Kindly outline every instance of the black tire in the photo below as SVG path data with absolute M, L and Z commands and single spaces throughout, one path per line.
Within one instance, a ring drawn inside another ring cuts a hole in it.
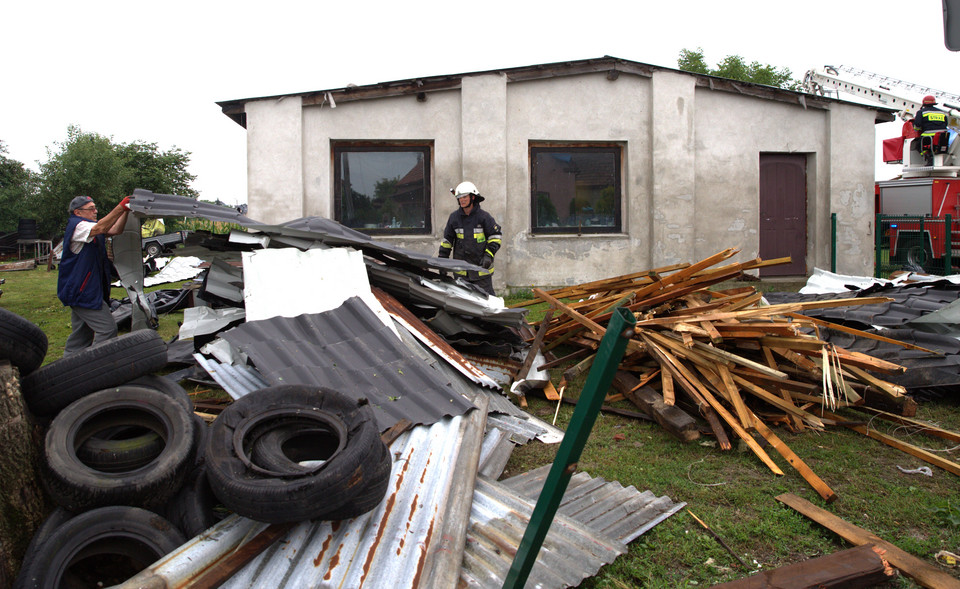
M 155 242 L 151 242 L 146 245 L 144 249 L 147 255 L 152 258 L 157 256 L 162 253 L 163 248 L 159 243 Z
M 198 434 L 193 416 L 162 393 L 148 389 L 120 388 L 119 392 L 103 391 L 86 396 L 65 408 L 51 423 L 46 435 L 42 465 L 42 482 L 53 500 L 66 509 L 77 511 L 108 505 L 131 505 L 151 508 L 162 504 L 178 490 L 194 464 Z M 164 446 L 159 455 L 146 466 L 123 472 L 107 472 L 90 467 L 77 456 L 77 449 L 97 433 L 114 426 L 138 426 L 154 432 L 163 440 Z
M 194 414 L 194 420 L 196 424 L 197 440 L 197 454 L 195 464 L 197 466 L 202 466 L 205 462 L 205 452 L 210 436 L 210 427 L 204 419 L 195 413 Z
M 321 428 L 307 426 L 301 429 L 288 423 L 259 437 L 253 444 L 251 459 L 255 464 L 260 464 L 266 468 L 291 473 L 308 472 L 312 467 L 308 462 L 317 449 L 329 444 L 329 432 Z M 370 452 L 372 468 L 366 479 L 366 486 L 358 492 L 356 496 L 339 509 L 329 510 L 323 518 L 330 520 L 341 520 L 356 517 L 373 509 L 384 499 L 389 481 L 389 477 L 392 467 L 392 457 L 386 445 L 379 438 L 374 441 L 375 448 Z
M 211 487 L 224 506 L 245 517 L 269 523 L 279 523 L 327 518 L 327 514 L 345 506 L 367 487 L 367 482 L 379 463 L 379 433 L 371 407 L 330 389 L 294 385 L 283 385 L 255 391 L 233 402 L 213 422 L 206 451 L 206 465 Z M 329 455 L 314 456 L 325 461 L 322 465 L 303 472 L 272 470 L 251 461 L 251 449 L 259 437 L 292 421 L 305 428 L 320 427 L 337 437 L 337 448 Z
M 164 518 L 147 510 L 126 506 L 109 506 L 86 512 L 69 519 L 51 534 L 38 546 L 31 559 L 26 560 L 14 585 L 15 589 L 60 589 L 64 587 L 112 586 L 122 583 L 163 556 L 172 552 L 185 543 L 185 539 L 179 530 Z
M 305 474 L 315 469 L 323 459 L 319 457 L 332 455 L 337 448 L 339 442 L 337 432 L 328 427 L 319 427 L 312 422 L 290 421 L 263 434 L 252 443 L 251 454 L 251 462 L 267 470 L 287 474 Z
M 138 377 L 126 383 L 126 385 L 133 386 L 139 386 L 153 389 L 164 393 L 181 403 L 188 411 L 193 412 L 195 408 L 193 401 L 188 392 L 178 383 L 172 379 L 165 376 L 152 374 L 147 374 Z
M 26 549 L 24 557 L 21 563 L 21 571 L 28 569 L 32 561 L 36 558 L 37 552 L 44 541 L 69 520 L 76 516 L 76 514 L 61 507 L 56 507 L 44 520 L 34 533 Z M 20 577 L 18 577 L 17 583 L 14 587 L 22 587 L 27 585 L 20 584 Z
M 367 481 L 367 485 L 357 495 L 341 508 L 332 510 L 325 514 L 325 520 L 344 520 L 357 517 L 374 509 L 382 502 L 388 490 L 393 460 L 388 448 L 381 441 L 379 445 L 381 449 L 381 456 L 376 462 Z
M 218 502 L 210 487 L 205 468 L 199 466 L 192 471 L 179 491 L 166 505 L 163 513 L 168 520 L 179 528 L 186 538 L 192 538 L 202 533 L 220 521 L 221 515 L 217 510 Z
M 19 369 L 21 378 L 35 371 L 42 363 L 48 348 L 48 340 L 46 334 L 37 326 L 28 320 L 8 310 L 0 308 L 0 359 L 7 359 Z
M 31 412 L 40 417 L 52 417 L 69 404 L 93 392 L 119 385 L 164 367 L 167 362 L 166 345 L 160 335 L 151 330 L 138 330 L 109 340 L 48 364 L 26 376 L 22 381 L 23 396 Z
M 81 444 L 77 449 L 77 456 L 79 460 L 92 469 L 104 472 L 126 472 L 146 466 L 160 455 L 165 445 L 162 438 L 154 431 L 140 427 L 118 427 L 109 429 L 114 431 L 98 432 Z

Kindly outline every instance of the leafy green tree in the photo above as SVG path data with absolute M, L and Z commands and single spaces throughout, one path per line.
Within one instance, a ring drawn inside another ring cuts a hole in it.
M 187 171 L 190 154 L 175 147 L 168 152 L 161 152 L 155 143 L 136 142 L 120 145 L 115 148 L 120 158 L 123 169 L 122 191 L 124 195 L 132 194 L 134 189 L 139 188 L 162 194 L 174 194 L 197 199 L 199 194 L 189 185 L 196 177 Z
M 62 231 L 67 219 L 66 206 L 75 195 L 86 195 L 93 198 L 101 212 L 109 211 L 125 196 L 132 194 L 136 187 L 160 193 L 181 195 L 196 198 L 199 194 L 189 186 L 196 177 L 187 172 L 190 154 L 175 148 L 167 152 L 160 151 L 155 144 L 139 141 L 127 144 L 116 144 L 108 137 L 95 133 L 82 131 L 78 126 L 71 125 L 68 129 L 66 142 L 54 144 L 55 148 L 47 150 L 48 160 L 41 164 L 39 191 L 31 206 L 40 234 L 55 239 Z
M 685 71 L 736 80 L 760 84 L 796 91 L 802 90 L 801 82 L 792 78 L 792 71 L 788 68 L 779 68 L 754 61 L 748 64 L 740 55 L 729 55 L 721 61 L 716 69 L 710 68 L 705 61 L 703 49 L 698 47 L 696 51 L 682 49 L 678 61 L 678 68 Z
M 37 189 L 37 174 L 26 167 L 20 162 L 6 157 L 7 149 L 4 142 L 0 140 L 0 233 L 14 232 L 18 229 L 19 219 L 29 217 L 29 204 L 35 196 Z

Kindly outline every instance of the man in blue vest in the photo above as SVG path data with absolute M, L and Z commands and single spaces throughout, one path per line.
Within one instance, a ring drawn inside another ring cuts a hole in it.
M 117 325 L 111 313 L 109 303 L 111 271 L 112 264 L 107 255 L 106 237 L 120 234 L 123 230 L 129 213 L 129 197 L 125 197 L 117 206 L 101 219 L 97 221 L 97 210 L 92 198 L 88 196 L 77 196 L 71 200 L 68 206 L 69 217 L 65 231 L 59 270 L 57 294 L 62 303 L 71 308 L 72 333 L 66 340 L 64 357 L 117 335 Z

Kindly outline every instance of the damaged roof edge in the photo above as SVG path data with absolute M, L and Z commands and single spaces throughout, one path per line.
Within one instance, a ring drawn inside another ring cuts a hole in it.
M 266 100 L 274 100 L 291 96 L 300 96 L 304 106 L 319 105 L 326 101 L 342 102 L 407 95 L 413 95 L 459 88 L 464 77 L 492 74 L 504 74 L 509 82 L 516 82 L 592 73 L 606 73 L 609 80 L 615 80 L 621 72 L 650 78 L 657 71 L 676 72 L 697 77 L 697 85 L 721 91 L 732 92 L 801 105 L 805 108 L 812 107 L 826 109 L 831 102 L 845 101 L 772 86 L 733 80 L 609 56 L 523 66 L 403 79 L 357 86 L 352 84 L 344 87 L 276 95 L 243 98 L 216 102 L 224 114 L 246 129 L 245 103 Z M 849 103 L 877 110 L 880 123 L 880 114 L 888 111 L 892 121 L 894 111 L 881 107 Z

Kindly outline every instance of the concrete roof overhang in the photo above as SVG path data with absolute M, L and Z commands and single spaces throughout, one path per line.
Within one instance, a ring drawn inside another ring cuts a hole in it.
M 358 86 L 352 84 L 345 87 L 277 95 L 245 98 L 217 102 L 223 113 L 241 126 L 246 127 L 245 105 L 249 102 L 295 96 L 301 97 L 304 106 L 319 105 L 325 101 L 338 103 L 388 97 L 413 95 L 422 101 L 429 93 L 460 88 L 462 79 L 471 76 L 494 74 L 505 75 L 508 83 L 605 72 L 607 79 L 614 81 L 622 74 L 650 77 L 657 71 L 669 71 L 695 76 L 697 85 L 714 91 L 729 92 L 769 100 L 774 100 L 809 108 L 828 109 L 831 102 L 854 104 L 877 111 L 877 123 L 893 121 L 896 110 L 859 104 L 802 92 L 689 72 L 607 56 L 598 58 L 489 70 L 406 79 Z

